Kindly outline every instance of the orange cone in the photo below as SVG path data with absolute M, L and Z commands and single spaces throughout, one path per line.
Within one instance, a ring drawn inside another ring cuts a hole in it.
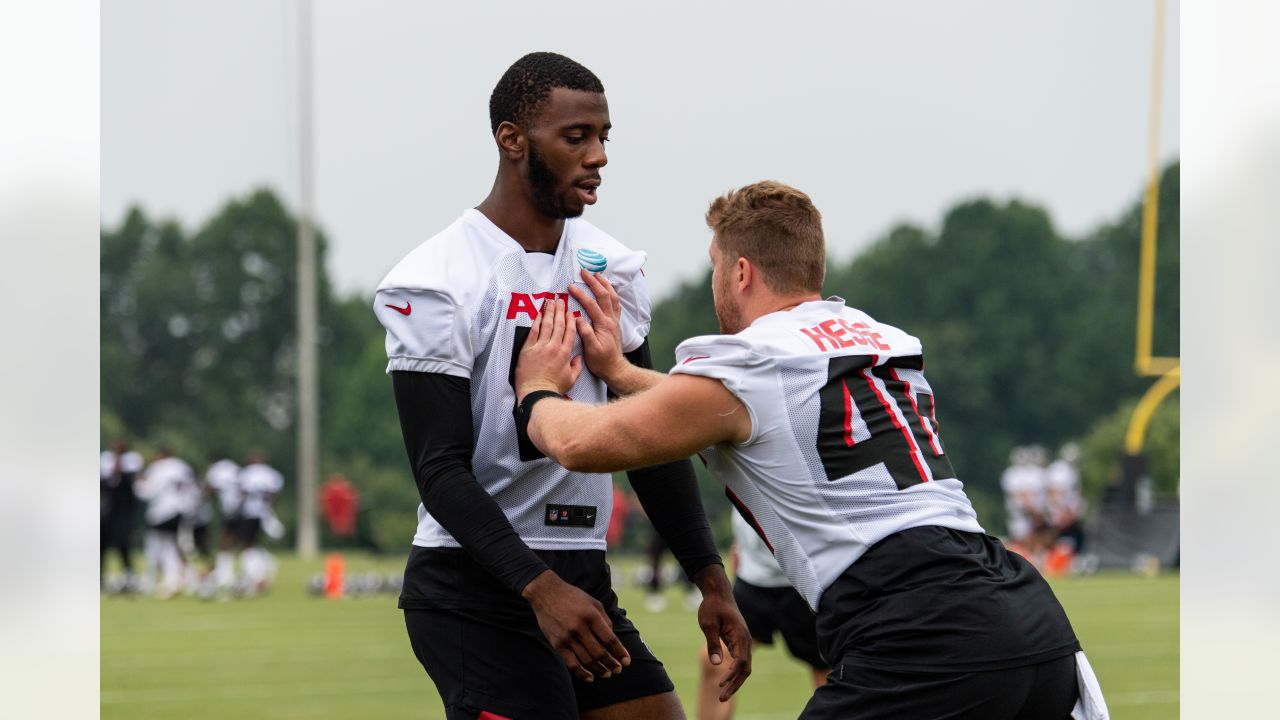
M 340 553 L 332 553 L 326 556 L 325 571 L 325 596 L 329 599 L 341 599 L 343 595 L 345 562 Z
M 1075 552 L 1069 546 L 1058 544 L 1052 549 L 1049 555 L 1046 563 L 1045 574 L 1051 577 L 1062 577 L 1068 573 Z

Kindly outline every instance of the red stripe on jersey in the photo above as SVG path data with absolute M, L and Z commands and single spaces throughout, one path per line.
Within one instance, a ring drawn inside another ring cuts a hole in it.
M 696 360 L 705 359 L 709 358 L 711 356 L 693 356 L 685 359 L 681 364 L 687 364 Z
M 842 380 L 842 384 L 845 413 L 844 424 L 845 436 L 845 440 L 847 447 L 853 447 L 856 443 L 853 434 L 852 420 L 853 418 L 853 401 L 846 382 Z
M 883 406 L 895 427 L 901 431 L 907 443 L 912 461 L 916 468 L 922 482 L 929 482 L 928 474 L 920 461 L 920 451 L 909 428 L 899 421 L 896 408 L 892 406 L 879 389 L 871 372 L 878 362 L 878 356 L 873 355 L 871 365 L 861 371 L 868 384 L 882 406 Z
M 477 717 L 477 720 L 512 720 L 511 718 L 487 711 L 481 711 Z
M 906 395 L 910 402 L 914 411 L 918 418 L 921 418 L 921 424 L 924 428 L 929 436 L 930 445 L 936 455 L 940 456 L 943 454 L 940 445 L 938 444 L 936 435 L 931 427 L 924 422 L 917 403 L 914 396 L 911 391 L 911 386 L 909 382 L 901 379 L 895 367 L 890 369 L 893 378 L 903 383 Z
M 768 548 L 771 553 L 776 555 L 774 548 L 756 519 L 754 515 L 740 499 L 734 494 L 730 488 L 726 487 L 725 490 L 726 495 L 731 502 L 739 511 L 742 516 L 755 531 Z

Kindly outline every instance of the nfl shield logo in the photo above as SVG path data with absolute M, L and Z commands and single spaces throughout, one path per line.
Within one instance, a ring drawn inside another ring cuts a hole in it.
M 558 514 L 556 509 L 553 508 L 548 511 L 548 520 L 554 522 L 557 518 Z

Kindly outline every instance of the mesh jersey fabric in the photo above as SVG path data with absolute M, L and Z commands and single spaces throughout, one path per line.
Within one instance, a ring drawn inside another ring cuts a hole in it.
M 571 283 L 580 285 L 578 251 L 589 251 L 605 257 L 605 274 L 621 296 L 623 351 L 639 348 L 648 332 L 651 307 L 642 271 L 646 255 L 632 250 L 580 218 L 567 219 L 555 253 L 529 253 L 479 211 L 468 210 L 450 226 L 409 253 L 382 281 L 375 296 L 374 311 L 387 332 L 388 370 L 441 373 L 470 379 L 474 444 L 472 469 L 477 482 L 495 500 L 528 548 L 546 550 L 603 550 L 613 499 L 609 474 L 573 473 L 546 458 L 518 434 L 514 417 L 513 360 L 545 298 L 565 299 L 573 313 L 582 310 L 566 291 Z M 459 547 L 458 543 L 420 503 L 414 545 L 422 547 Z M 546 521 L 548 504 L 596 507 L 594 527 L 551 525 Z M 601 404 L 607 399 L 605 383 L 584 370 L 568 395 L 575 400 Z
M 677 363 L 670 373 L 696 375 L 718 380 L 745 404 L 752 422 L 751 436 L 741 444 L 722 443 L 702 451 L 711 472 L 725 483 L 729 497 L 767 543 L 790 582 L 816 612 L 823 591 L 877 541 L 901 530 L 932 524 L 962 531 L 983 532 L 972 506 L 945 458 L 932 390 L 924 377 L 922 347 L 917 339 L 833 298 L 762 316 L 738 334 L 693 337 L 677 347 Z

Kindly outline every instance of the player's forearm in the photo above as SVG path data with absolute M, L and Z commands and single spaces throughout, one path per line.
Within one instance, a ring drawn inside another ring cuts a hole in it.
M 575 472 L 600 473 L 619 471 L 687 458 L 691 451 L 687 448 L 669 447 L 665 443 L 653 442 L 651 436 L 629 426 L 627 420 L 612 412 L 612 408 L 554 398 L 538 401 L 532 411 L 528 429 L 529 438 L 542 452 L 565 468 Z
M 520 538 L 499 506 L 468 472 L 449 476 L 437 477 L 420 491 L 424 507 L 476 562 L 516 593 L 522 593 L 528 583 L 549 568 Z
M 394 372 L 393 381 L 405 444 L 423 506 L 478 563 L 515 592 L 520 593 L 527 583 L 547 568 L 544 562 L 524 544 L 497 503 L 478 483 L 471 468 L 472 438 L 469 383 L 462 379 L 422 373 Z
M 603 378 L 610 391 L 615 395 L 623 397 L 645 391 L 667 378 L 665 374 L 628 363 L 622 363 L 617 371 L 607 378 Z
M 715 576 L 704 571 L 711 565 L 718 567 L 723 576 L 722 561 L 718 553 L 702 503 L 696 475 L 691 462 L 685 457 L 677 461 L 641 468 L 628 472 L 628 479 L 647 516 L 681 565 L 687 576 L 701 587 L 707 583 L 707 590 L 714 590 Z

